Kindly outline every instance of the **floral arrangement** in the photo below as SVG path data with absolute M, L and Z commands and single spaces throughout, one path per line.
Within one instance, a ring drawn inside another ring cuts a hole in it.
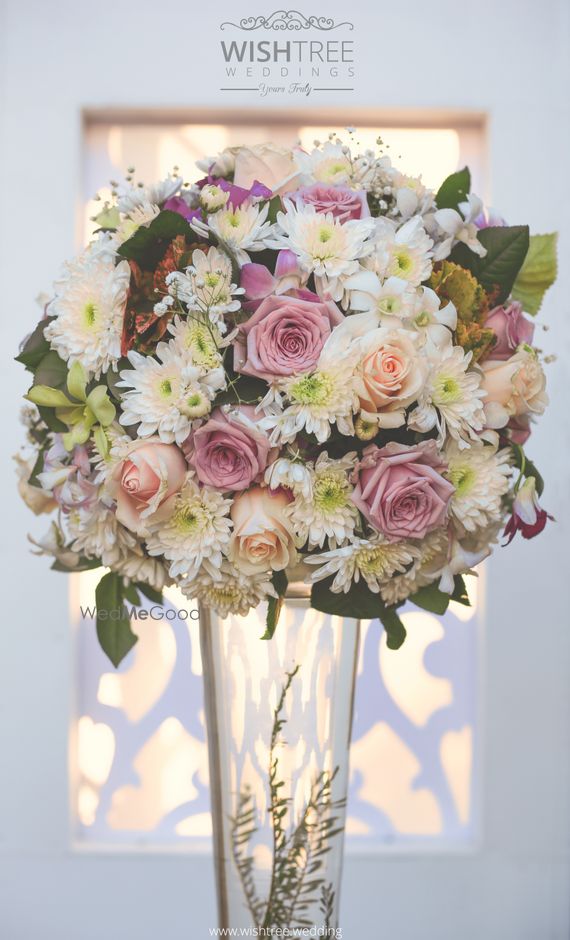
M 467 168 L 448 177 L 436 193 L 398 170 L 381 147 L 358 155 L 334 135 L 311 151 L 264 146 L 232 148 L 198 165 L 206 176 L 190 185 L 177 172 L 155 185 L 135 184 L 132 170 L 94 220 L 99 228 L 84 253 L 66 265 L 38 325 L 16 357 L 34 375 L 25 412 L 31 455 L 19 456 L 21 493 L 35 512 L 57 511 L 46 537 L 35 543 L 38 553 L 52 555 L 56 571 L 108 567 L 97 589 L 99 641 L 116 664 L 136 641 L 126 614 L 108 621 L 100 613 L 139 601 L 141 592 L 155 601 L 168 583 L 226 617 L 268 600 L 267 637 L 273 634 L 291 570 L 300 564 L 317 610 L 382 620 L 393 648 L 406 637 L 397 610 L 407 600 L 439 613 L 453 600 L 468 603 L 462 576 L 488 555 L 501 534 L 530 538 L 543 529 L 548 516 L 538 503 L 543 481 L 524 451 L 534 420 L 547 406 L 544 374 L 532 319 L 556 273 L 555 235 L 529 236 L 528 227 L 489 217 L 471 190 Z

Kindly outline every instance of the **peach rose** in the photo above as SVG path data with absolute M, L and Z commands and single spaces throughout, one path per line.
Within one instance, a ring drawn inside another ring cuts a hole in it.
M 483 373 L 482 387 L 486 393 L 484 404 L 487 426 L 496 429 L 505 427 L 510 419 L 532 414 L 542 414 L 549 400 L 545 390 L 546 381 L 544 372 L 536 354 L 531 347 L 524 345 L 519 347 L 517 352 L 507 360 L 486 360 L 481 366 Z
M 230 513 L 234 526 L 229 549 L 229 556 L 234 565 L 246 574 L 256 574 L 270 570 L 282 570 L 296 563 L 297 555 L 294 545 L 292 530 L 285 511 L 291 497 L 283 490 L 272 491 L 258 486 L 242 493 L 234 499 Z
M 187 463 L 181 450 L 175 445 L 162 443 L 158 437 L 134 441 L 129 447 L 126 457 L 114 468 L 108 486 L 108 492 L 116 499 L 116 518 L 129 529 L 141 535 L 145 533 L 147 520 L 160 508 L 166 508 L 168 503 L 182 487 L 188 470 Z
M 403 425 L 405 421 L 405 409 L 417 399 L 426 379 L 426 367 L 419 357 L 415 343 L 407 331 L 381 327 L 364 334 L 357 343 L 361 358 L 356 387 L 364 417 L 370 420 L 376 420 L 381 428 L 394 428 Z
M 256 180 L 271 189 L 274 194 L 281 194 L 297 188 L 297 179 L 299 172 L 295 164 L 291 149 L 280 147 L 269 143 L 256 145 L 249 147 L 240 147 L 235 154 L 234 184 L 249 190 Z

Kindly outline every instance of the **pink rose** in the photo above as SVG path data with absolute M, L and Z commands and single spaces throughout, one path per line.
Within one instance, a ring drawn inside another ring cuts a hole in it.
M 116 516 L 119 521 L 132 531 L 142 534 L 146 531 L 146 521 L 160 508 L 165 509 L 168 503 L 182 487 L 188 470 L 187 463 L 181 450 L 173 444 L 165 444 L 157 438 L 133 441 L 125 458 L 115 467 L 108 485 L 109 492 L 116 499 Z
M 238 495 L 234 500 L 231 509 L 231 516 L 234 526 L 229 548 L 229 558 L 236 567 L 245 574 L 254 574 L 272 570 L 282 570 L 296 563 L 297 557 L 291 525 L 285 511 L 292 497 L 284 490 L 273 491 L 260 487 L 256 487 Z
M 200 482 L 224 491 L 240 491 L 250 486 L 252 482 L 260 479 L 269 461 L 271 447 L 267 435 L 256 426 L 254 406 L 244 406 L 232 412 L 227 412 L 219 408 L 215 409 L 207 422 L 189 436 L 183 447 L 188 461 L 195 470 Z
M 415 341 L 407 330 L 380 327 L 366 333 L 359 341 L 359 349 L 362 357 L 357 377 L 357 393 L 365 416 L 380 415 L 379 427 L 398 427 L 405 423 L 405 409 L 417 399 L 425 381 L 425 361 L 419 356 Z
M 343 316 L 332 301 L 309 300 L 296 297 L 272 295 L 263 300 L 252 317 L 240 327 L 240 332 L 234 344 L 234 367 L 236 371 L 270 381 L 278 377 L 309 371 L 315 367 L 325 343 L 335 326 L 343 320 Z
M 313 205 L 317 213 L 331 213 L 343 223 L 352 219 L 362 219 L 370 216 L 370 212 L 365 191 L 361 190 L 353 190 L 343 186 L 328 186 L 321 183 L 316 183 L 310 186 L 299 189 L 291 197 L 299 208 L 308 205 Z
M 449 501 L 456 488 L 441 475 L 447 468 L 438 451 L 435 441 L 430 440 L 411 446 L 391 442 L 381 449 L 374 445 L 367 447 L 355 471 L 356 485 L 352 495 L 353 501 L 372 526 L 391 540 L 411 538 L 421 539 L 429 532 L 443 525 L 447 517 Z
M 493 330 L 497 338 L 497 342 L 488 355 L 494 360 L 505 360 L 515 353 L 518 346 L 522 343 L 530 345 L 533 339 L 535 325 L 524 316 L 522 305 L 517 302 L 512 302 L 508 307 L 498 306 L 491 310 L 486 319 L 485 326 Z

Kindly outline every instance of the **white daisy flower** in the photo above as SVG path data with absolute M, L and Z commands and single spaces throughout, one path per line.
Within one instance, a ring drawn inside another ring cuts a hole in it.
M 379 593 L 382 584 L 396 573 L 403 572 L 413 564 L 418 555 L 418 548 L 408 542 L 389 542 L 379 533 L 374 539 L 356 538 L 348 545 L 317 555 L 309 555 L 304 558 L 305 563 L 322 566 L 310 576 L 311 584 L 335 575 L 331 588 L 332 593 L 348 593 L 353 583 L 358 583 L 362 578 L 373 593 Z
M 172 578 L 194 579 L 204 562 L 208 562 L 213 571 L 219 571 L 222 564 L 222 553 L 227 550 L 232 523 L 228 516 L 231 501 L 216 490 L 207 486 L 199 487 L 189 475 L 185 487 L 175 496 L 171 512 L 167 518 L 157 522 L 147 540 L 147 550 L 151 556 L 163 556 L 170 563 L 169 573 Z
M 267 430 L 273 429 L 271 444 L 292 442 L 300 431 L 314 435 L 321 444 L 330 437 L 332 423 L 336 425 L 341 434 L 350 435 L 354 434 L 353 414 L 360 408 L 355 390 L 352 363 L 339 363 L 336 367 L 320 368 L 313 372 L 291 377 L 276 383 L 277 392 L 273 412 L 266 415 L 260 423 Z M 289 403 L 283 407 L 283 397 Z
M 114 511 L 101 501 L 85 506 L 81 506 L 71 510 L 67 517 L 67 527 L 74 551 L 89 558 L 100 558 L 104 567 L 115 568 L 131 553 L 136 552 L 142 554 L 142 549 L 135 535 L 118 522 Z
M 294 528 L 298 548 L 308 542 L 309 551 L 317 547 L 322 548 L 327 538 L 331 549 L 341 545 L 353 537 L 355 527 L 359 520 L 359 512 L 350 497 L 354 488 L 349 481 L 348 474 L 354 469 L 356 458 L 355 451 L 338 459 L 332 459 L 323 451 L 311 469 L 312 485 L 312 494 L 308 499 L 299 494 L 286 510 Z
M 217 327 L 197 317 L 191 316 L 184 318 L 177 316 L 168 324 L 168 329 L 172 336 L 171 344 L 180 354 L 182 358 L 189 359 L 193 364 L 205 372 L 222 367 L 222 357 L 218 349 L 222 344 L 222 337 Z
M 120 191 L 117 204 L 119 211 L 127 215 L 146 204 L 157 205 L 162 203 L 178 193 L 183 184 L 183 178 L 175 176 L 170 176 L 165 179 L 156 183 L 144 186 L 129 186 Z
M 149 557 L 141 552 L 130 552 L 113 568 L 116 572 L 133 582 L 140 582 L 148 585 L 156 591 L 162 591 L 165 586 L 171 583 L 167 569 L 161 559 Z
M 307 178 L 308 182 L 319 182 L 329 185 L 337 185 L 347 183 L 351 177 L 352 167 L 348 149 L 340 143 L 334 143 L 328 140 L 320 147 L 316 147 L 310 154 L 298 149 L 294 153 L 294 160 L 299 169 Z
M 171 343 L 158 343 L 156 351 L 157 358 L 130 351 L 128 357 L 133 369 L 121 371 L 121 380 L 117 386 L 128 389 L 124 394 L 121 401 L 122 413 L 119 419 L 121 424 L 127 426 L 139 424 L 137 431 L 138 437 L 145 438 L 157 432 L 162 442 L 182 444 L 190 432 L 195 422 L 209 413 L 216 391 L 226 386 L 223 368 L 215 368 L 204 375 L 202 368 L 193 364 L 191 359 L 182 357 L 179 349 Z
M 459 211 L 449 208 L 439 209 L 434 214 L 434 219 L 445 238 L 436 247 L 434 253 L 434 260 L 439 261 L 448 257 L 454 245 L 458 242 L 464 243 L 476 254 L 483 258 L 488 252 L 477 238 L 479 230 L 473 220 L 480 215 L 483 209 L 483 204 L 480 198 L 473 194 L 468 194 L 467 201 L 459 203 Z
M 224 618 L 231 614 L 243 616 L 247 615 L 251 609 L 256 607 L 270 596 L 277 597 L 276 592 L 266 572 L 246 576 L 224 559 L 215 578 L 210 571 L 204 567 L 190 580 L 183 580 L 180 584 L 182 592 L 191 599 L 195 599 L 206 607 L 215 610 L 220 617 Z
M 449 441 L 445 451 L 445 459 L 448 465 L 448 469 L 445 475 L 456 488 L 450 502 L 450 514 L 469 532 L 499 522 L 503 516 L 502 497 L 509 490 L 510 464 L 510 449 L 497 450 L 496 444 L 475 443 L 465 449 L 460 449 L 455 441 Z
M 296 254 L 302 269 L 315 275 L 318 290 L 321 295 L 328 293 L 336 302 L 343 297 L 343 281 L 359 269 L 359 259 L 368 254 L 373 247 L 370 237 L 374 231 L 375 221 L 371 218 L 341 222 L 331 213 L 317 213 L 313 205 L 297 208 L 290 200 L 285 200 L 287 211 L 278 213 L 277 219 L 281 232 L 271 241 L 271 247 L 290 249 Z
M 417 287 L 430 276 L 432 269 L 432 240 L 426 233 L 421 216 L 414 216 L 398 228 L 386 219 L 380 218 L 376 220 L 376 237 L 374 251 L 364 262 L 365 267 L 375 271 L 383 282 L 390 276 L 398 277 Z
M 111 237 L 112 244 L 117 248 L 133 236 L 138 229 L 142 227 L 148 227 L 153 220 L 160 214 L 160 208 L 156 204 L 152 204 L 148 202 L 143 202 L 142 204 L 133 208 L 121 221 L 118 227 Z
M 225 314 L 234 312 L 240 309 L 240 302 L 236 297 L 245 291 L 232 282 L 232 265 L 228 255 L 214 247 L 206 253 L 200 249 L 194 249 L 192 256 L 192 265 L 183 272 L 172 272 L 166 279 L 170 294 L 186 305 L 189 310 L 206 314 L 211 321 L 223 333 L 226 329 L 223 319 Z
M 214 214 L 208 216 L 208 228 L 225 248 L 236 260 L 240 267 L 250 262 L 248 251 L 261 251 L 268 246 L 268 238 L 273 229 L 272 223 L 267 221 L 267 217 L 269 210 L 269 202 L 261 208 L 256 204 L 248 205 L 244 203 L 238 207 L 231 206 L 219 210 Z
M 382 584 L 380 593 L 385 603 L 389 605 L 393 605 L 405 600 L 421 588 L 433 582 L 434 576 L 430 569 L 435 559 L 439 565 L 444 557 L 448 542 L 447 527 L 443 527 L 427 534 L 425 538 L 414 544 L 418 554 L 413 564 L 405 573 L 393 576 Z
M 121 338 L 123 318 L 130 278 L 130 267 L 125 259 L 115 266 L 105 241 L 105 251 L 89 250 L 65 266 L 65 276 L 55 284 L 56 295 L 48 307 L 48 313 L 56 318 L 46 326 L 45 336 L 59 356 L 71 365 L 76 361 L 80 361 L 88 377 L 100 378 L 101 373 L 115 367 L 121 355 Z
M 481 387 L 481 374 L 475 371 L 468 371 L 472 356 L 471 352 L 465 353 L 462 347 L 449 346 L 443 350 L 436 350 L 438 354 L 433 362 L 425 384 L 418 397 L 418 405 L 408 417 L 408 427 L 425 434 L 435 427 L 439 430 L 438 444 L 442 445 L 447 433 L 456 440 L 460 449 L 469 448 L 469 440 L 478 441 L 478 432 L 483 429 L 485 422 L 482 400 L 485 394 Z
M 212 213 L 225 206 L 228 202 L 230 195 L 229 191 L 224 191 L 220 186 L 213 184 L 206 184 L 200 192 L 200 205 L 207 213 Z

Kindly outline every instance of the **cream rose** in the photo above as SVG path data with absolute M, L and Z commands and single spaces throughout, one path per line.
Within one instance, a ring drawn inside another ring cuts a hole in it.
M 259 487 L 255 487 L 242 493 L 234 499 L 231 510 L 231 516 L 234 526 L 228 553 L 231 561 L 245 574 L 255 574 L 270 570 L 282 570 L 297 562 L 297 554 L 294 547 L 292 528 L 286 514 L 286 508 L 290 501 L 289 495 L 283 490 L 273 491 Z
M 141 535 L 146 535 L 148 519 L 155 514 L 159 508 L 166 511 L 170 503 L 183 484 L 189 469 L 182 451 L 175 445 L 162 443 L 158 437 L 133 441 L 124 457 L 114 468 L 106 485 L 107 491 L 116 501 L 116 518 L 129 529 Z
M 484 404 L 487 426 L 496 429 L 506 426 L 510 419 L 533 414 L 542 414 L 548 402 L 548 396 L 545 390 L 546 381 L 544 372 L 536 354 L 531 347 L 525 345 L 519 347 L 516 353 L 507 360 L 488 360 L 481 364 L 483 375 L 482 387 L 486 393 Z
M 358 339 L 360 362 L 357 371 L 356 389 L 364 417 L 377 422 L 380 427 L 393 428 L 403 425 L 405 421 L 405 409 L 417 399 L 426 379 L 426 366 L 419 356 L 414 338 L 404 329 L 377 328 Z
M 272 190 L 274 194 L 280 194 L 296 189 L 298 185 L 298 169 L 295 164 L 292 151 L 286 148 L 279 147 L 269 143 L 239 148 L 235 155 L 234 184 L 249 190 L 254 182 L 258 181 Z

